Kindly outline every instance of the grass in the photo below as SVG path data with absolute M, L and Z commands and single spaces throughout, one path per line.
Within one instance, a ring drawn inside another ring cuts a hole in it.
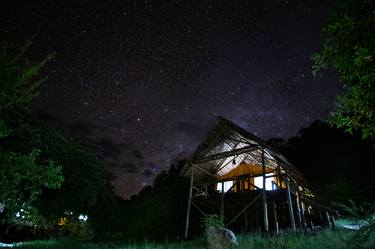
M 340 230 L 333 231 L 331 230 L 326 230 L 314 235 L 300 235 L 288 234 L 275 237 L 273 236 L 265 238 L 258 234 L 246 235 L 241 235 L 238 237 L 240 245 L 237 249 L 249 249 L 253 248 L 260 249 L 329 249 L 333 248 L 337 249 L 341 249 L 347 248 L 348 243 L 353 236 L 353 232 Z M 105 249 L 204 249 L 205 247 L 203 240 L 198 240 L 187 242 L 164 244 L 145 243 L 139 244 L 109 243 L 93 243 L 76 240 L 51 240 L 47 241 L 37 241 L 25 243 L 12 248 L 25 249 Z

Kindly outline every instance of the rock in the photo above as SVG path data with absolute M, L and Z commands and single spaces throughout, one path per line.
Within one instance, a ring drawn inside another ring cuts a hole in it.
M 231 230 L 224 228 L 215 228 L 210 226 L 205 229 L 207 243 L 208 243 L 209 248 L 214 249 L 230 249 L 234 248 L 239 245 L 238 241 L 235 235 Z

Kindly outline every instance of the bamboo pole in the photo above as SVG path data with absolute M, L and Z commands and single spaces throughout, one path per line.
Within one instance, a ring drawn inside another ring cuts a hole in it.
M 206 216 L 206 213 L 205 213 L 201 210 L 199 206 L 192 201 L 191 200 L 191 204 L 204 216 Z
M 298 220 L 300 227 L 301 231 L 305 228 L 302 216 L 303 208 L 301 204 L 301 201 L 298 189 L 298 185 L 297 187 L 296 194 L 296 198 L 297 214 Z
M 330 219 L 330 216 L 327 210 L 326 213 L 327 220 L 329 227 L 332 227 Z
M 289 181 L 287 177 L 285 180 L 286 181 L 287 193 L 287 198 L 289 210 L 290 218 L 291 225 L 294 232 L 296 232 L 296 229 L 294 215 L 292 203 L 291 194 L 290 190 Z
M 189 196 L 188 200 L 187 211 L 185 227 L 185 233 L 184 235 L 186 240 L 188 236 L 189 223 L 190 217 L 191 202 L 192 198 L 193 180 L 193 174 L 194 166 L 192 166 L 191 169 L 190 187 L 189 192 Z
M 264 227 L 264 231 L 268 232 L 269 231 L 268 220 L 267 201 L 266 192 L 266 185 L 265 168 L 265 161 L 264 148 L 262 148 L 262 164 L 263 182 L 263 188 L 262 192 L 263 200 L 263 217 Z
M 336 227 L 336 223 L 334 215 L 331 215 L 332 221 L 332 225 L 334 229 Z
M 276 234 L 279 234 L 279 226 L 277 214 L 277 209 L 276 202 L 273 202 L 273 211 L 275 224 L 275 228 Z
M 245 219 L 244 217 L 245 221 L 245 233 L 249 232 L 248 231 L 248 214 L 247 209 L 244 213 Z
M 307 208 L 307 209 L 309 216 L 308 223 L 309 223 L 312 230 L 316 229 L 315 228 L 314 224 L 313 223 L 312 217 L 312 213 L 309 206 L 308 208 Z
M 306 221 L 305 211 L 306 207 L 305 203 L 302 201 L 301 200 L 301 204 L 302 210 L 301 208 L 302 223 L 304 227 L 308 227 L 307 226 L 308 221 Z
M 221 198 L 220 213 L 220 219 L 223 223 L 224 221 L 224 193 L 225 195 L 224 190 L 224 181 L 222 181 L 222 189 Z

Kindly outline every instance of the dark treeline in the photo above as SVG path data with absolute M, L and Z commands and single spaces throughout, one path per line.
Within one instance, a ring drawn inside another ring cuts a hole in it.
M 117 215 L 115 222 L 115 227 L 120 236 L 134 240 L 177 240 L 182 237 L 184 230 L 188 192 L 189 180 L 179 176 L 179 172 L 185 161 L 179 161 L 176 165 L 172 165 L 169 170 L 161 173 L 154 179 L 153 186 L 148 186 L 142 189 L 137 195 L 133 195 L 130 200 L 119 200 Z
M 371 166 L 375 165 L 375 155 L 371 141 L 363 141 L 358 135 L 351 135 L 342 130 L 332 127 L 322 121 L 314 121 L 309 128 L 302 128 L 297 135 L 286 141 L 281 139 L 271 139 L 269 142 L 279 149 L 303 174 L 325 203 L 334 207 L 338 203 L 346 205 L 350 199 L 359 204 L 374 202 L 375 185 L 373 180 L 375 176 L 375 169 Z M 182 237 L 184 229 L 189 180 L 181 177 L 179 171 L 185 162 L 180 160 L 176 165 L 172 165 L 168 171 L 163 172 L 155 178 L 153 186 L 148 186 L 136 195 L 132 196 L 130 200 L 118 200 L 118 205 L 111 234 L 117 233 L 120 238 L 135 240 L 174 240 Z M 192 207 L 191 234 L 200 234 L 200 221 L 201 215 Z
M 301 129 L 296 136 L 286 141 L 281 139 L 271 139 L 269 142 L 278 148 L 303 174 L 309 182 L 326 202 L 330 204 L 337 202 L 344 203 L 350 199 L 358 203 L 370 202 L 374 202 L 375 198 L 375 185 L 374 181 L 375 177 L 375 155 L 373 147 L 372 149 L 373 142 L 368 140 L 366 141 L 362 140 L 359 134 L 349 134 L 342 129 L 334 128 L 321 121 L 315 121 L 309 127 Z
M 1 149 L 24 153 L 35 147 L 42 151 L 39 161 L 50 159 L 63 167 L 64 180 L 59 189 L 43 188 L 38 199 L 32 202 L 32 207 L 29 211 L 27 222 L 21 222 L 17 219 L 10 223 L 2 223 L 2 236 L 5 241 L 4 231 L 15 223 L 20 227 L 38 222 L 37 234 L 28 238 L 45 237 L 82 236 L 100 240 L 145 241 L 175 241 L 182 238 L 185 224 L 189 179 L 181 177 L 178 173 L 186 161 L 182 160 L 170 166 L 168 170 L 160 173 L 154 180 L 152 186 L 147 186 L 127 201 L 116 197 L 109 182 L 105 177 L 104 161 L 100 155 L 100 148 L 85 143 L 72 137 L 55 121 L 47 120 L 28 112 L 14 112 L 2 119 L 8 124 L 21 124 L 13 133 L 2 140 Z M 332 127 L 320 121 L 315 121 L 310 127 L 301 129 L 298 135 L 288 140 L 272 139 L 268 142 L 280 149 L 295 166 L 300 170 L 326 203 L 347 203 L 349 199 L 361 203 L 374 201 L 374 173 L 375 157 L 371 142 L 362 141 L 359 137 L 350 135 L 341 130 Z M 191 223 L 191 234 L 200 234 L 200 215 L 193 207 Z M 78 214 L 88 214 L 88 222 L 77 222 Z M 66 220 L 66 224 L 58 224 L 63 216 Z

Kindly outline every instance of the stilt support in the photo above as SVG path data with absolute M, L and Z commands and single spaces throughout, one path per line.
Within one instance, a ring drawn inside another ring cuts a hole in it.
M 291 196 L 289 180 L 287 177 L 285 181 L 286 181 L 287 192 L 288 208 L 289 208 L 290 220 L 291 226 L 293 231 L 296 232 L 296 229 L 294 216 L 292 200 Z
M 190 217 L 190 213 L 192 198 L 193 180 L 193 176 L 194 166 L 192 166 L 191 169 L 190 185 L 189 194 L 188 202 L 187 207 L 187 211 L 185 227 L 185 232 L 184 236 L 186 240 L 188 236 L 189 223 Z
M 265 161 L 264 148 L 262 148 L 262 160 L 263 186 L 262 192 L 263 208 L 263 215 L 264 231 L 267 232 L 269 231 L 268 220 L 267 200 L 266 193 L 266 183 L 265 166 Z
M 273 202 L 273 212 L 275 224 L 275 230 L 276 234 L 279 234 L 279 226 L 277 214 L 277 209 L 276 202 Z

